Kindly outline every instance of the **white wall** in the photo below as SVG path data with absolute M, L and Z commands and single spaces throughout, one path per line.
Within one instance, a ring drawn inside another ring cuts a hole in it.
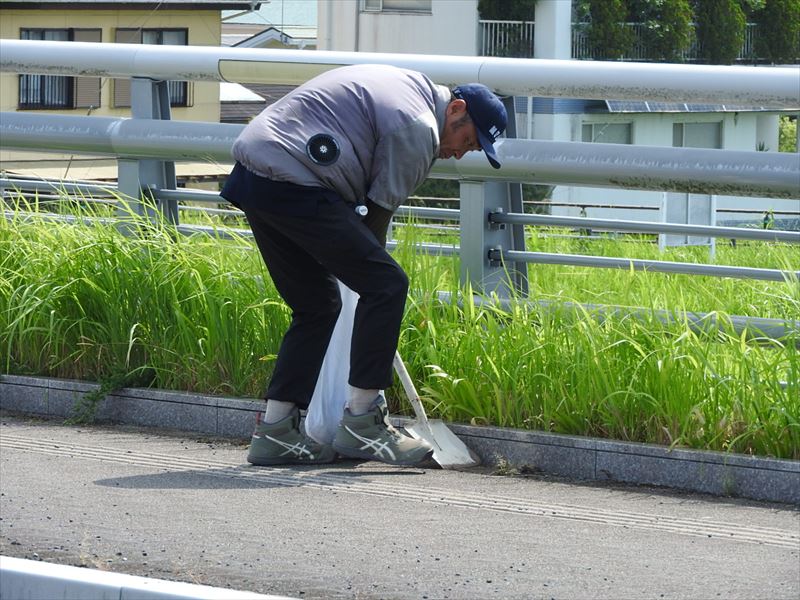
M 632 142 L 637 145 L 673 146 L 673 123 L 710 122 L 722 122 L 722 148 L 728 150 L 754 151 L 765 121 L 770 126 L 777 126 L 776 116 L 742 112 L 744 113 L 713 113 L 607 114 L 573 115 L 571 119 L 572 128 L 571 137 L 573 141 L 581 141 L 581 125 L 588 122 L 603 123 L 633 123 Z M 613 204 L 623 206 L 645 206 L 660 207 L 663 192 L 576 187 L 570 187 L 568 193 L 557 201 L 579 204 Z M 800 211 L 800 201 L 794 199 L 790 200 L 724 196 L 717 196 L 717 209 L 733 209 L 779 210 Z M 587 208 L 587 216 L 597 218 L 613 218 L 652 221 L 661 219 L 658 211 L 652 210 Z M 721 221 L 731 220 L 760 221 L 760 214 L 718 212 L 717 219 Z M 578 216 L 579 208 L 554 207 L 552 213 L 559 215 Z M 771 150 L 777 147 L 777 141 Z
M 476 56 L 478 52 L 478 0 L 459 0 L 433 1 L 431 14 L 380 12 L 360 12 L 360 0 L 318 0 L 318 46 L 320 50 L 406 53 Z

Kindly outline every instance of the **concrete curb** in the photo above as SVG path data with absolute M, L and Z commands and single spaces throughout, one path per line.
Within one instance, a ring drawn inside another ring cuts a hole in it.
M 512 429 L 450 424 L 451 429 L 488 464 L 493 465 L 503 462 L 516 469 L 594 481 L 610 481 L 659 486 L 718 495 L 786 503 L 800 504 L 800 461 L 773 459 L 726 453 L 667 448 L 662 446 Z M 97 418 L 101 421 L 151 427 L 170 428 L 239 439 L 250 439 L 255 414 L 264 408 L 258 400 L 220 397 L 151 389 L 126 388 L 109 395 L 99 406 Z M 0 408 L 35 415 L 54 417 L 68 417 L 73 405 L 84 394 L 99 388 L 97 384 L 71 380 L 3 375 L 0 379 Z M 401 425 L 408 420 L 396 417 L 395 423 Z
M 66 598 L 112 600 L 293 600 L 287 597 L 268 595 L 150 578 L 30 560 L 0 556 L 0 600 L 28 600 Z

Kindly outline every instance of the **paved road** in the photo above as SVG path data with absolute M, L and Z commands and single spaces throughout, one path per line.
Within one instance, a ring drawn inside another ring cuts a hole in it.
M 3 415 L 0 421 L 0 554 L 300 598 L 647 598 L 800 598 L 800 514 L 796 507 L 729 500 L 636 487 L 602 486 L 545 478 L 500 476 L 479 470 L 470 473 L 395 468 L 373 463 L 344 462 L 316 468 L 253 468 L 244 463 L 244 446 L 227 441 L 124 427 L 76 427 Z

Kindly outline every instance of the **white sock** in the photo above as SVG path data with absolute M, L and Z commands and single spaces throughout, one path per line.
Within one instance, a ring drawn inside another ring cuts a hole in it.
M 266 409 L 264 416 L 264 422 L 270 424 L 275 423 L 289 416 L 295 404 L 291 402 L 280 401 L 272 399 L 268 399 Z
M 379 394 L 379 389 L 366 389 L 358 388 L 348 385 L 348 396 L 347 405 L 352 415 L 360 415 L 366 413 Z

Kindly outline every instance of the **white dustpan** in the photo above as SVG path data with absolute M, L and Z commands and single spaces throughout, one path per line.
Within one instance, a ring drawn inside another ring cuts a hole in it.
M 395 352 L 393 364 L 407 396 L 413 408 L 417 421 L 403 427 L 414 438 L 427 441 L 434 449 L 433 458 L 442 468 L 449 469 L 471 467 L 480 465 L 480 458 L 473 452 L 440 420 L 429 420 L 413 383 L 399 353 Z

